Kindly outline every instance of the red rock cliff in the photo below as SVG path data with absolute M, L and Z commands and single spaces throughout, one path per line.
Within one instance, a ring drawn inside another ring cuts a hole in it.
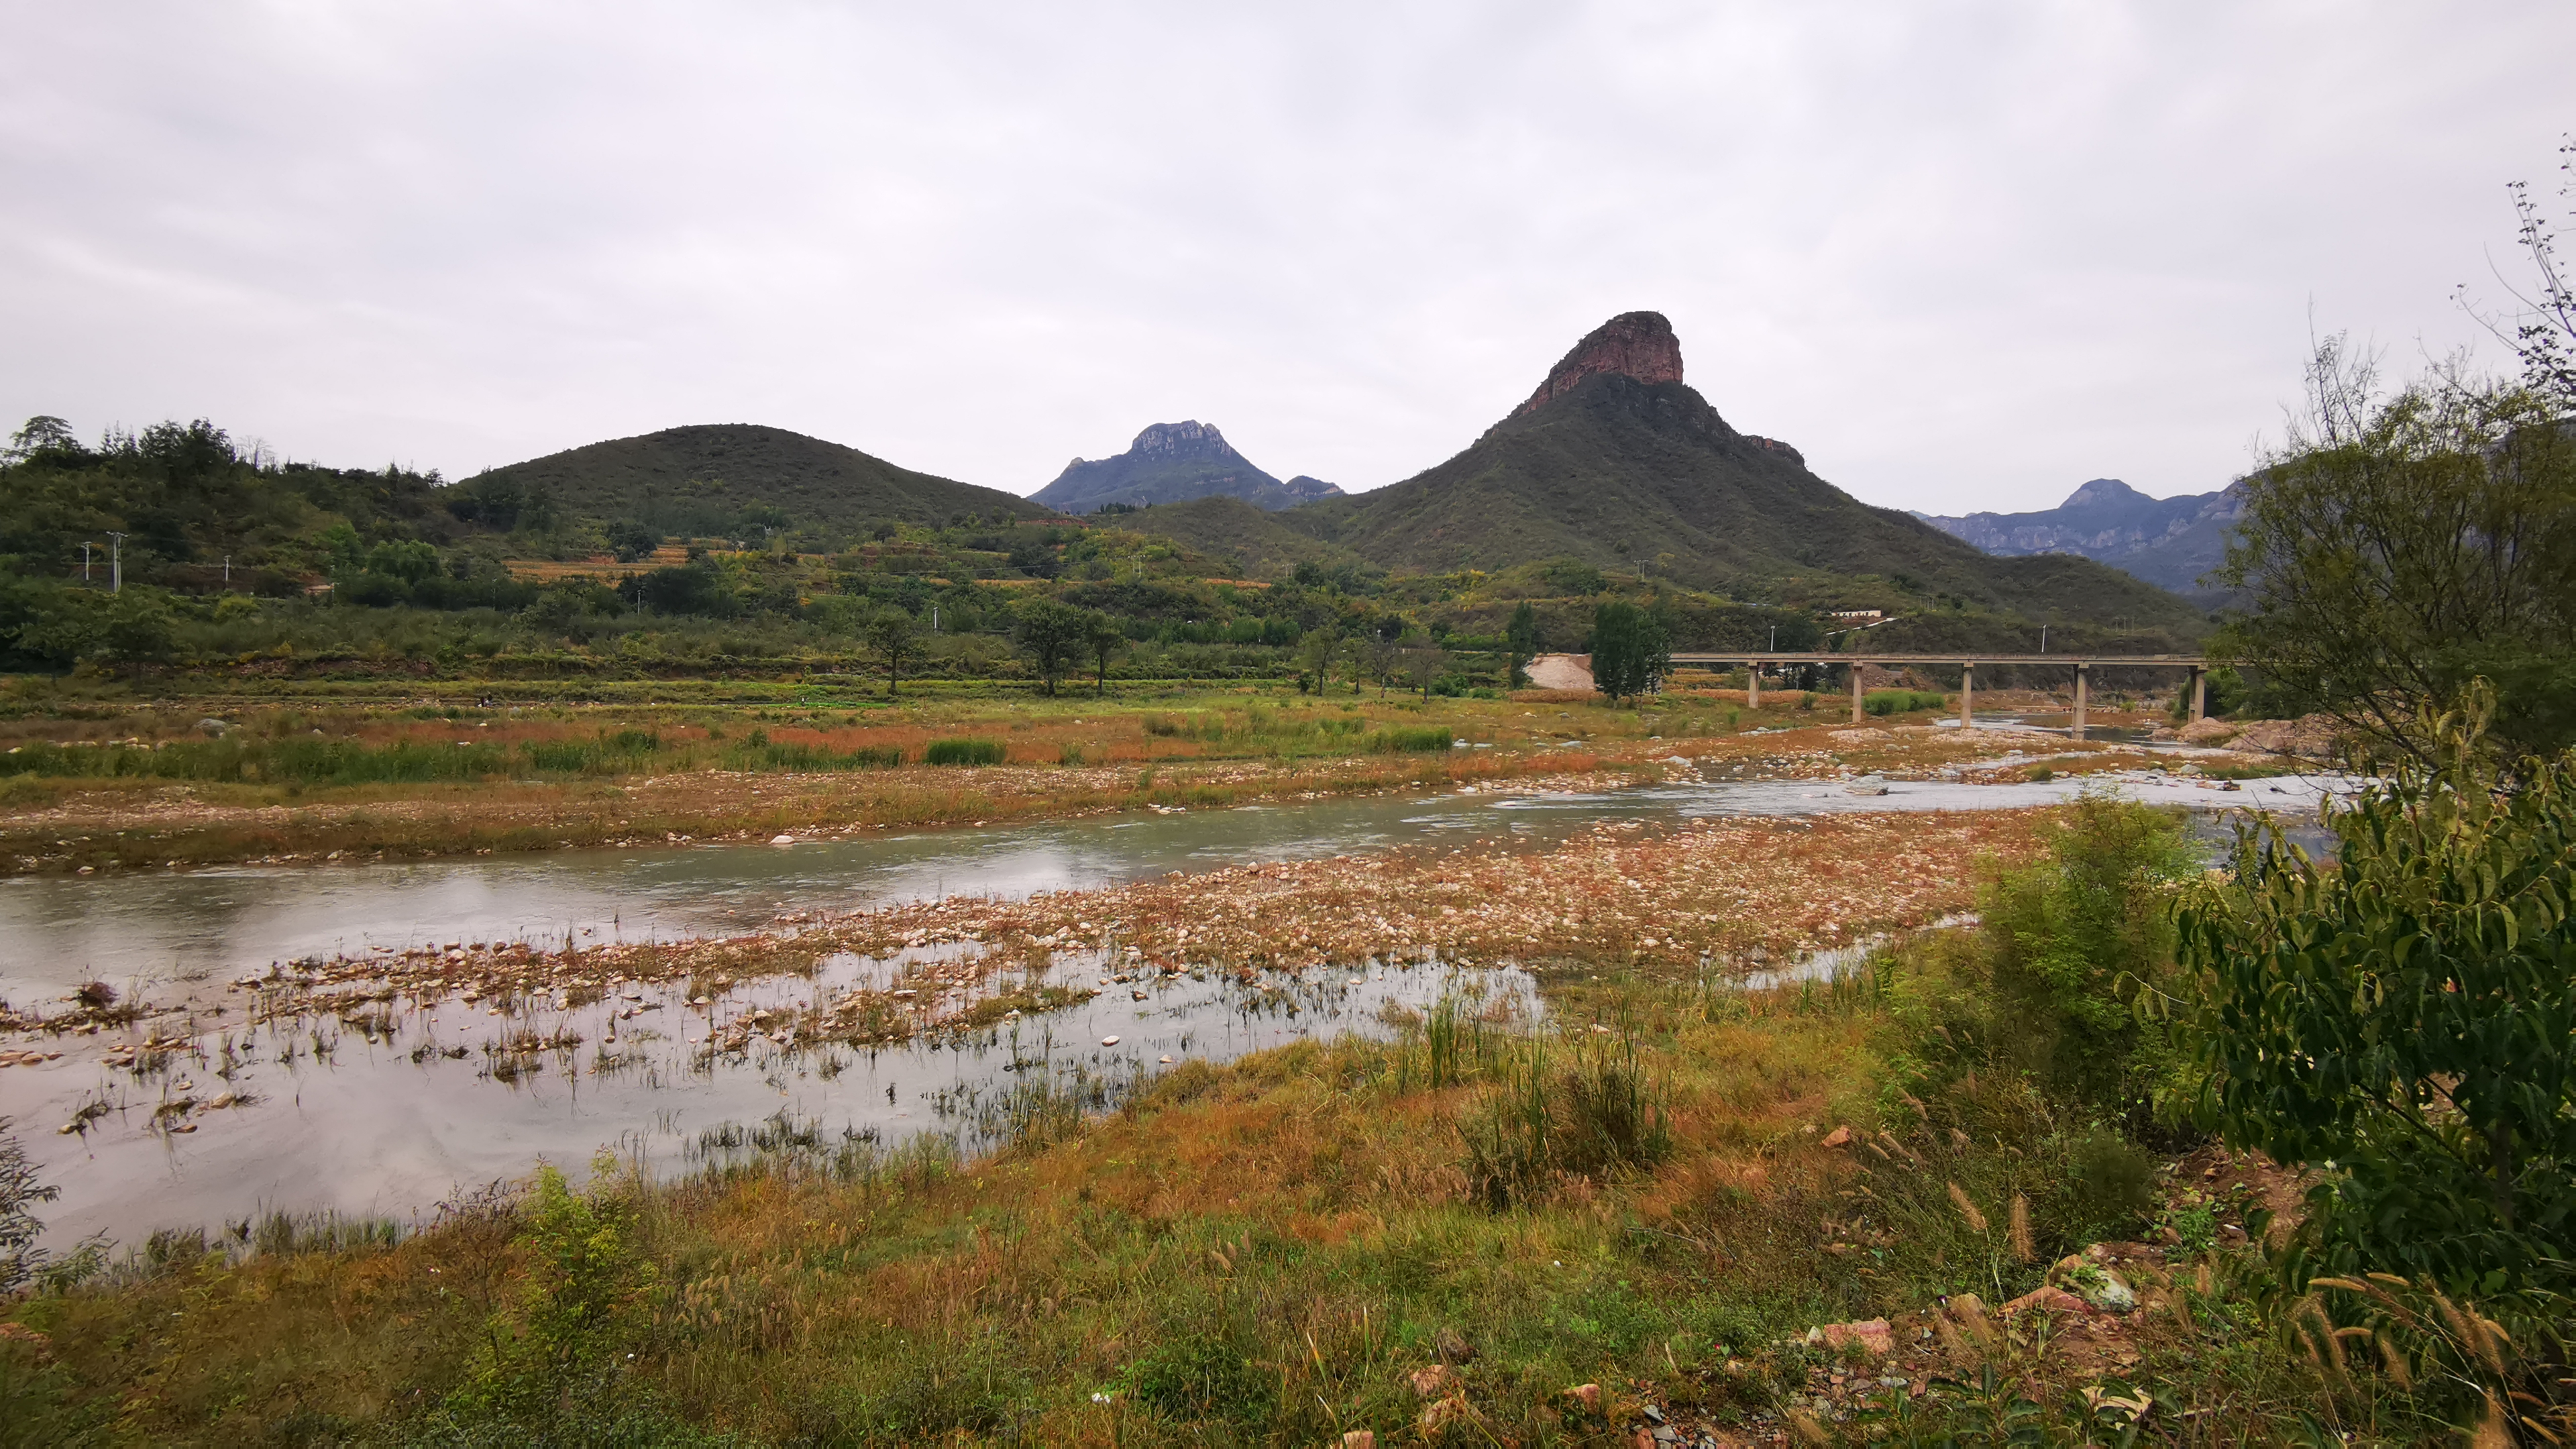
M 1585 377 L 1605 373 L 1623 375 L 1646 383 L 1679 382 L 1683 380 L 1683 364 L 1676 337 L 1668 320 L 1660 313 L 1641 311 L 1618 315 L 1582 339 L 1551 371 L 1543 385 L 1512 414 L 1516 417 L 1568 392 Z

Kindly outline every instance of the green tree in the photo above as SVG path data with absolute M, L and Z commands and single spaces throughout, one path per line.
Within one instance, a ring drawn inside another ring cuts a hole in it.
M 2464 714 L 2444 717 L 2423 757 L 2406 757 L 2386 780 L 2328 813 L 2339 847 L 2326 864 L 2288 846 L 2271 826 L 2241 835 L 2232 879 L 2204 886 L 2180 914 L 2180 963 L 2196 977 L 2189 1029 L 2210 1074 L 2212 1105 L 2228 1142 L 2319 1171 L 2302 1248 L 2337 1272 L 2430 1273 L 2457 1292 L 2576 1288 L 2576 922 L 2570 922 L 2570 859 L 2576 859 L 2576 753 L 2524 764 L 2511 790 L 2480 739 L 2488 696 L 2475 691 Z
M 1524 599 L 1515 606 L 1506 627 L 1508 662 L 1507 682 L 1512 687 L 1525 686 L 1528 682 L 1526 667 L 1538 650 L 1538 624 L 1534 606 Z
M 1096 668 L 1096 696 L 1105 697 L 1105 681 L 1106 669 L 1112 657 L 1127 646 L 1126 636 L 1114 618 L 1102 611 L 1089 611 L 1084 618 L 1084 644 L 1093 656 Z
M 634 520 L 620 520 L 610 524 L 605 531 L 606 538 L 617 558 L 627 562 L 639 561 L 652 555 L 662 545 L 662 536 L 659 531 Z
M 1299 643 L 1299 657 L 1306 670 L 1314 677 L 1319 695 L 1328 684 L 1334 667 L 1343 654 L 1344 639 L 1338 626 L 1326 624 L 1307 630 L 1301 637 Z
M 1021 600 L 1014 609 L 1016 639 L 1040 676 L 1044 694 L 1055 695 L 1057 682 L 1073 659 L 1086 649 L 1087 621 L 1083 610 L 1051 598 L 1034 596 Z
M 862 635 L 870 654 L 886 672 L 890 699 L 898 692 L 900 676 L 906 664 L 918 662 L 924 651 L 924 643 L 916 616 L 899 608 L 890 607 L 875 613 L 862 624 Z
M 1614 600 L 1602 603 L 1595 612 L 1591 666 L 1597 689 L 1612 700 L 1631 699 L 1655 691 L 1670 666 L 1670 635 L 1663 621 L 1653 612 L 1624 601 Z
M 173 610 L 157 591 L 132 589 L 108 597 L 99 634 L 99 655 L 106 660 L 131 665 L 139 682 L 144 666 L 169 658 L 174 644 Z
M 2448 372 L 2383 397 L 2371 365 L 2334 337 L 2321 346 L 2309 369 L 2310 412 L 2283 450 L 2246 483 L 2245 510 L 2218 579 L 2247 593 L 2248 605 L 2213 647 L 2254 669 L 2280 706 L 2328 714 L 2384 751 L 2425 758 L 2427 717 L 2459 710 L 2476 680 L 2491 681 L 2498 699 L 2489 740 L 2504 760 L 2551 754 L 2576 742 L 2576 439 L 2541 393 Z

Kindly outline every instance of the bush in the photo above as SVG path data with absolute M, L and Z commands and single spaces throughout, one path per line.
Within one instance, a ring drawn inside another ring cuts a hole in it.
M 2198 871 L 2179 814 L 2089 793 L 2075 803 L 2072 822 L 2044 863 L 1990 875 L 1980 893 L 1981 925 L 1974 935 L 1941 933 L 1887 964 L 1892 1009 L 1922 1059 L 1961 1070 L 1989 1066 L 2027 1074 L 2055 1100 L 2115 1114 L 2137 1131 L 2156 1125 L 2156 1104 L 2173 1102 L 2194 1078 L 2162 1022 L 2141 1022 L 2133 1003 L 2142 989 L 2162 989 L 2173 975 L 2169 891 Z
M 1005 746 L 998 740 L 976 737 L 957 737 L 932 741 L 925 749 L 924 762 L 936 766 L 980 766 L 1001 764 L 1005 757 Z
M 1470 1192 L 1498 1212 L 1570 1173 L 1600 1179 L 1624 1169 L 1651 1167 L 1669 1155 L 1672 1145 L 1661 1089 L 1650 1081 L 1638 1060 L 1633 1037 L 1578 1048 L 1573 1065 L 1561 1071 L 1552 1068 L 1543 1045 L 1501 1063 L 1496 1084 L 1460 1123 Z
M 1130 1381 L 1135 1399 L 1181 1421 L 1227 1420 L 1250 1427 L 1270 1418 L 1273 1395 L 1271 1378 L 1225 1338 L 1179 1327 L 1135 1365 Z
M 1446 727 L 1416 727 L 1394 726 L 1368 736 L 1368 748 L 1374 753 L 1435 752 L 1445 751 L 1453 747 L 1453 736 Z
M 2182 915 L 2182 957 L 2199 987 L 2190 1027 L 2212 1074 L 2217 1121 L 2230 1143 L 2322 1169 L 2301 1243 L 2336 1272 L 2384 1271 L 2430 1277 L 2457 1292 L 2576 1288 L 2576 921 L 2571 921 L 2568 861 L 2576 856 L 2576 753 L 2518 764 L 2514 791 L 2482 740 L 2484 699 L 2439 723 L 2425 760 L 2408 759 L 2377 787 L 2329 810 L 2337 858 L 2320 865 L 2266 826 L 2240 834 L 2233 880 L 2205 888 Z
M 1863 707 L 1868 714 L 1882 716 L 1940 709 L 1946 705 L 1948 696 L 1941 693 L 1894 689 L 1871 691 L 1864 695 Z

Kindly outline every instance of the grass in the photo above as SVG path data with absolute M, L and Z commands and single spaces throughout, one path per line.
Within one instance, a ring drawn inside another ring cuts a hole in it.
M 583 1190 L 542 1174 L 526 1192 L 463 1205 L 412 1233 L 319 1224 L 222 1236 L 165 1232 L 101 1275 L 8 1306 L 43 1342 L 0 1336 L 0 1402 L 59 1442 L 738 1442 L 1321 1443 L 1361 1430 L 1387 1441 L 1617 1442 L 1652 1403 L 1662 1415 L 1748 1439 L 2117 1442 L 2138 1410 L 2173 1443 L 2419 1442 L 2451 1426 L 2270 1283 L 2255 1212 L 2298 1185 L 2179 1135 L 2156 1153 L 2023 1069 L 2027 1011 L 1997 993 L 1997 969 L 2030 949 L 2025 911 L 1978 929 L 1905 936 L 1853 972 L 1767 991 L 1640 957 L 1613 922 L 1528 952 L 1548 1008 L 1542 1020 L 1452 993 L 1384 1040 L 1306 1041 L 1218 1066 L 1194 1060 L 1144 1080 L 1064 1074 L 959 1098 L 947 1115 L 990 1155 L 962 1161 L 955 1137 L 833 1132 L 791 1113 L 702 1133 L 679 1180 L 649 1186 L 634 1164 L 603 1158 Z M 1765 856 L 1709 831 L 1662 847 L 1604 842 L 1542 860 L 1560 892 L 1598 890 L 1621 909 L 1660 877 Z M 1508 934 L 1509 863 L 1444 857 L 1375 896 L 1333 896 L 1332 918 L 1372 923 L 1393 901 L 1438 893 Z M 2099 1290 L 2110 1270 L 2075 1254 L 2108 1242 L 2141 1308 L 2073 1325 L 1991 1311 L 2053 1281 Z M 1128 934 L 1156 884 L 1014 906 Z M 1837 1351 L 1822 1326 L 1886 1319 L 1888 1349 Z M 1857 851 L 1858 838 L 1816 841 L 1806 875 Z M 1322 934 L 1282 900 L 1267 913 L 1277 934 Z M 1895 841 L 1864 847 L 1885 875 Z M 1516 908 L 1562 916 L 1558 896 Z
M 1677 753 L 1793 775 L 1850 763 L 1952 760 L 1978 745 L 1916 740 L 1859 750 L 1739 738 L 1738 729 L 1836 723 L 1833 713 L 1800 714 L 1785 696 L 1756 713 L 1683 689 L 1639 709 L 1607 709 L 1594 699 L 1305 698 L 1242 688 L 1155 692 L 1144 697 L 1050 701 L 926 697 L 862 706 L 685 680 L 651 695 L 607 704 L 356 693 L 230 707 L 204 698 L 149 706 L 49 698 L 44 710 L 0 715 L 0 873 L 382 854 L 408 856 L 617 845 L 1064 816 L 1153 805 L 1221 805 L 1266 797 L 1370 792 L 1609 770 L 1594 786 L 1663 776 L 1659 760 Z M 962 737 L 999 742 L 1006 761 L 971 778 L 915 767 L 935 742 Z M 211 715 L 237 727 L 210 740 L 195 725 Z
M 924 751 L 924 763 L 936 766 L 984 766 L 1002 764 L 1007 750 L 1002 742 L 988 738 L 959 737 L 932 741 Z
M 589 1190 L 621 1244 L 575 1395 L 506 1393 L 521 1347 L 560 1329 L 534 1299 L 552 1250 L 529 1207 L 461 1214 L 401 1241 L 319 1240 L 232 1259 L 180 1238 L 92 1286 L 16 1304 L 12 1316 L 49 1335 L 50 1379 L 13 1382 L 53 1422 L 114 1410 L 104 1442 L 201 1443 L 310 1436 L 435 1441 L 568 1432 L 574 1413 L 750 1442 L 1317 1442 L 1362 1427 L 1391 1438 L 1416 1426 L 1424 1404 L 1408 1383 L 1445 1329 L 1473 1345 L 1457 1395 L 1488 1433 L 1535 1443 L 1591 1432 L 1568 1388 L 1598 1382 L 1622 1418 L 1645 1398 L 1701 1420 L 1775 1430 L 1831 1355 L 1777 1347 L 1819 1323 L 1910 1313 L 1945 1293 L 2001 1298 L 2037 1284 L 2048 1260 L 2109 1227 L 2063 1190 L 2078 1137 L 2002 1081 L 1906 1105 L 1877 993 L 1749 992 L 1613 979 L 1554 988 L 1556 1018 L 1634 1017 L 1636 1033 L 1501 1041 L 1477 1063 L 1473 1031 L 1454 1033 L 1442 1086 L 1401 1066 L 1429 1044 L 1303 1043 L 1216 1069 L 1196 1063 L 1087 1111 L 1044 1086 L 999 1107 L 1008 1148 L 969 1167 L 933 1148 L 841 1139 L 786 1117 L 716 1136 L 690 1179 L 649 1191 L 612 1169 Z M 2326 1396 L 2317 1372 L 2261 1327 L 2243 1251 L 2211 1247 L 2211 1285 L 2136 1326 L 2129 1379 L 2229 1413 L 2195 1422 L 2194 1442 L 2272 1442 Z M 1997 1343 L 2004 1388 L 2064 1423 L 2075 1388 L 2042 1349 Z M 1502 1205 L 1478 1186 L 1479 1126 L 1495 1113 L 1519 1155 Z M 1819 1146 L 1825 1129 L 1849 1123 L 1870 1139 L 1867 1155 Z M 2011 1244 L 2014 1195 L 2026 1199 L 2027 1254 Z M 1975 1365 L 1941 1367 L 1972 1391 Z

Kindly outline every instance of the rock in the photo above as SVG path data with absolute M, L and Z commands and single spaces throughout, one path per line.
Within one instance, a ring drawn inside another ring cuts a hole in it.
M 2183 743 L 2197 745 L 2215 745 L 2234 739 L 2244 728 L 2232 721 L 2214 718 L 2205 718 L 2185 725 L 2176 735 Z
M 1827 1147 L 1841 1147 L 1847 1145 L 1852 1139 L 1852 1134 L 1847 1125 L 1839 1125 L 1820 1140 L 1820 1145 Z
M 1443 1328 L 1434 1336 L 1434 1352 L 1444 1363 L 1461 1364 L 1473 1361 L 1477 1355 L 1477 1350 L 1465 1336 L 1453 1328 Z
M 769 843 L 775 846 L 791 846 L 798 842 L 792 834 L 782 834 L 773 837 Z
M 2005 1317 L 2013 1317 L 2034 1310 L 2051 1313 L 2069 1313 L 2079 1316 L 2088 1316 L 2092 1310 L 2085 1300 L 2054 1285 L 2043 1286 L 2006 1303 L 1999 1310 Z
M 1838 744 L 1859 745 L 1893 740 L 1895 736 L 1888 731 L 1873 727 L 1856 727 L 1834 730 L 1829 733 L 1829 739 Z
M 1883 796 L 1889 793 L 1889 786 L 1883 777 L 1873 775 L 1860 778 L 1849 783 L 1846 787 L 1846 793 L 1861 796 Z
M 1675 335 L 1667 318 L 1658 313 L 1641 311 L 1617 315 L 1582 339 L 1557 363 L 1535 393 L 1514 412 L 1513 417 L 1533 410 L 1571 391 L 1587 377 L 1605 374 L 1623 376 L 1648 384 L 1683 382 L 1683 364 Z
M 1587 1413 L 1600 1413 L 1603 1400 L 1602 1390 L 1597 1383 L 1586 1383 L 1565 1391 L 1565 1397 L 1571 1399 Z
M 1344 1449 L 1376 1449 L 1376 1440 L 1373 1431 L 1362 1429 L 1346 1431 L 1340 1439 Z
M 226 721 L 209 717 L 196 721 L 195 728 L 211 737 L 219 738 L 237 727 Z
M 1104 1047 L 1112 1047 L 1119 1043 L 1120 1037 L 1114 1034 L 1101 1038 L 1100 1045 Z
M 2248 724 L 2226 747 L 2233 751 L 2329 760 L 2336 754 L 2340 725 L 2325 715 L 2309 715 L 2293 721 L 2267 720 Z
M 1890 1326 L 1884 1318 L 1854 1321 L 1824 1325 L 1819 1331 L 1825 1346 L 1838 1350 L 1857 1345 L 1872 1356 L 1883 1358 L 1893 1354 L 1895 1348 Z
M 1451 1392 L 1458 1386 L 1459 1378 L 1455 1370 L 1445 1364 L 1434 1364 L 1411 1372 L 1408 1381 L 1413 1391 L 1421 1398 L 1436 1398 Z

